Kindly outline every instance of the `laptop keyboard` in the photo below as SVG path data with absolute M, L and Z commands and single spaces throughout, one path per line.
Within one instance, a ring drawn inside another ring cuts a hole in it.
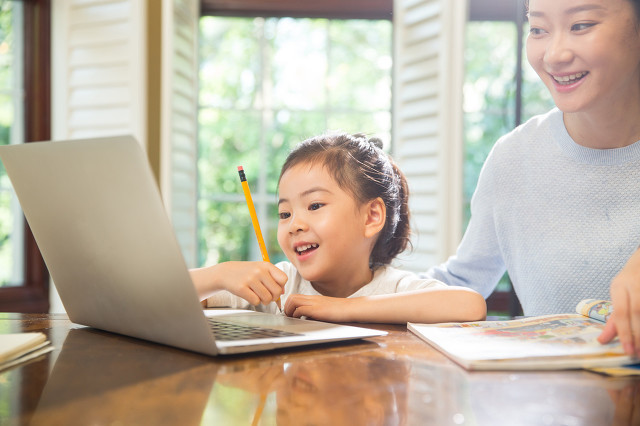
M 227 341 L 238 340 L 257 339 L 273 337 L 280 337 L 299 336 L 300 334 L 280 330 L 261 327 L 240 324 L 217 320 L 209 318 L 210 327 L 217 340 Z

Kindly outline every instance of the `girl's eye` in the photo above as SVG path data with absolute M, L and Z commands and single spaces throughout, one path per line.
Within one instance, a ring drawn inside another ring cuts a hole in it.
M 279 214 L 279 218 L 282 220 L 286 219 L 290 217 L 290 213 L 286 212 L 280 212 Z
M 323 204 L 319 203 L 313 203 L 309 206 L 309 210 L 317 210 L 323 206 Z

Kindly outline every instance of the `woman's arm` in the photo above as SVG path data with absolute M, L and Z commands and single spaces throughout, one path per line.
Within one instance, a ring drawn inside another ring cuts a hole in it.
M 484 298 L 478 293 L 470 289 L 457 287 L 427 289 L 401 293 L 350 298 L 337 298 L 322 296 L 292 295 L 287 300 L 284 309 L 286 315 L 294 317 L 305 317 L 332 322 L 350 322 L 395 323 L 402 324 L 408 322 L 427 323 L 478 321 L 486 318 L 486 304 Z
M 254 305 L 271 303 L 279 298 L 288 279 L 284 272 L 269 262 L 230 261 L 203 268 L 194 269 L 190 270 L 190 274 L 200 300 L 204 300 L 219 291 L 226 290 Z
M 630 355 L 640 355 L 640 247 L 629 259 L 624 267 L 620 272 L 612 281 L 610 287 L 610 293 L 613 304 L 614 312 L 598 339 L 602 343 L 606 343 L 612 340 L 617 334 L 626 353 Z

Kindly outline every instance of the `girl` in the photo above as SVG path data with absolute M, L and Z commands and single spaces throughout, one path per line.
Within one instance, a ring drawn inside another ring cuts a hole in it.
M 290 262 L 282 262 L 276 265 L 265 262 L 228 262 L 192 271 L 192 279 L 202 299 L 211 296 L 209 306 L 247 307 L 251 305 L 268 304 L 283 294 L 284 313 L 289 316 L 339 322 L 380 322 L 391 323 L 468 321 L 483 319 L 487 313 L 484 298 L 474 291 L 458 287 L 448 287 L 435 279 L 421 279 L 414 274 L 393 268 L 388 264 L 409 245 L 408 189 L 405 177 L 383 150 L 379 140 L 341 134 L 321 136 L 304 141 L 291 152 L 282 168 L 279 180 L 279 207 L 278 242 Z M 262 310 L 276 310 L 271 306 L 257 306 Z
M 640 345 L 640 165 L 640 0 L 529 0 L 528 5 L 530 32 L 526 46 L 528 60 L 553 96 L 557 108 L 544 115 L 535 117 L 498 141 L 485 163 L 472 202 L 472 219 L 456 254 L 443 265 L 431 269 L 425 275 L 452 284 L 474 288 L 487 298 L 500 278 L 507 270 L 526 315 L 572 312 L 579 301 L 586 298 L 609 299 L 609 289 L 616 314 L 601 337 L 602 342 L 610 340 L 617 330 L 627 353 L 634 354 Z

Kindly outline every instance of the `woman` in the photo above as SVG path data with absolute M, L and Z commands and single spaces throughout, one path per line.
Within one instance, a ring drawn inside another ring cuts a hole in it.
M 612 297 L 616 314 L 601 336 L 604 343 L 618 334 L 627 354 L 639 354 L 640 347 L 640 161 L 640 0 L 530 0 L 528 6 L 530 30 L 526 48 L 529 62 L 550 91 L 557 107 L 548 113 L 534 118 L 497 141 L 483 168 L 471 206 L 471 222 L 455 256 L 425 274 L 450 284 L 472 287 L 488 298 L 505 270 L 509 274 L 526 316 L 573 311 L 580 299 Z

